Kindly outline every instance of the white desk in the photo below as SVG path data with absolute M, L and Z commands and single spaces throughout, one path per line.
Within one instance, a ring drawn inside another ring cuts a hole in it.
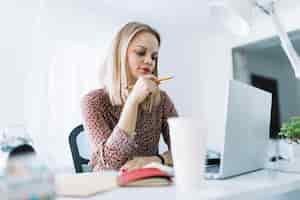
M 213 180 L 205 181 L 204 186 L 197 191 L 190 192 L 182 197 L 176 190 L 175 186 L 154 188 L 121 188 L 108 192 L 99 194 L 95 196 L 87 198 L 82 198 L 85 200 L 116 200 L 126 199 L 135 200 L 150 200 L 167 199 L 186 200 L 193 199 L 205 200 L 209 199 L 226 200 L 247 200 L 262 199 L 267 200 L 271 199 L 290 200 L 295 200 L 300 198 L 300 174 L 289 174 L 266 170 L 258 171 L 229 179 L 221 180 Z M 61 197 L 56 200 L 74 200 L 79 198 L 63 198 Z M 299 196 L 298 196 L 297 190 L 299 190 Z

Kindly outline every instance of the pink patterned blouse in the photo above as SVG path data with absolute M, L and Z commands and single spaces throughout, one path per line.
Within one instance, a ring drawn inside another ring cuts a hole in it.
M 152 113 L 139 108 L 138 111 L 136 129 L 136 135 L 132 137 L 129 137 L 126 132 L 122 130 L 117 126 L 122 110 L 122 106 L 113 106 L 110 102 L 109 96 L 104 89 L 99 89 L 91 92 L 84 96 L 81 105 L 85 129 L 89 135 L 92 146 L 92 156 L 89 164 L 93 169 L 93 171 L 97 171 L 105 169 L 118 169 L 129 160 L 137 156 L 152 156 L 158 154 L 158 146 L 161 132 L 164 140 L 170 149 L 169 126 L 168 128 L 167 118 L 177 116 L 177 112 L 172 102 L 166 92 L 161 91 L 161 102 L 159 105 L 152 108 Z

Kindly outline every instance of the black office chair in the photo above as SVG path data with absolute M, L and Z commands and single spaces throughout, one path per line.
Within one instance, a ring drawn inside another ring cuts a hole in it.
M 88 164 L 89 160 L 85 158 L 81 157 L 79 149 L 81 147 L 78 145 L 77 138 L 80 134 L 85 134 L 83 125 L 81 124 L 73 129 L 71 132 L 69 136 L 69 143 L 72 155 L 74 165 L 76 173 L 80 173 L 88 171 L 90 171 L 89 167 L 88 169 Z

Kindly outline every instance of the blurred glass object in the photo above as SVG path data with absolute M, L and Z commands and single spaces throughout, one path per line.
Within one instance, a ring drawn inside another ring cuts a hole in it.
M 17 147 L 21 145 L 27 144 L 31 146 L 32 146 L 32 140 L 29 135 L 29 134 L 26 129 L 23 125 L 13 125 L 4 128 L 0 128 L 0 176 L 3 176 L 4 170 L 5 167 L 7 163 L 7 159 L 11 151 Z
M 34 153 L 28 153 L 15 156 L 8 159 L 7 164 L 5 170 L 4 176 L 0 178 L 0 183 L 0 195 L 1 199 L 17 200 L 24 199 L 47 199 L 45 200 L 55 199 L 55 186 L 54 175 L 43 162 L 42 163 Z
M 33 143 L 25 127 L 21 125 L 15 125 L 0 129 L 0 155 L 2 164 L 0 176 L 0 199 L 16 200 L 27 199 L 33 199 L 37 200 L 42 199 L 55 199 L 55 192 L 54 175 L 42 161 L 37 156 L 33 147 Z
M 9 152 L 14 148 L 22 144 L 28 144 L 32 145 L 32 140 L 29 135 L 29 134 L 26 129 L 23 125 L 14 125 L 16 126 L 5 127 L 7 128 L 2 128 L 0 131 L 0 148 L 2 152 Z

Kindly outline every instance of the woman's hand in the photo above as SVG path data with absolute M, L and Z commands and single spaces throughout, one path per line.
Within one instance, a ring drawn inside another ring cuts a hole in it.
M 148 156 L 146 157 L 136 157 L 131 160 L 127 161 L 120 169 L 122 171 L 130 171 L 136 169 L 141 168 L 150 163 L 154 162 L 161 163 L 161 161 L 159 157 L 155 156 Z
M 142 103 L 150 94 L 156 92 L 158 89 L 158 84 L 159 82 L 157 78 L 153 75 L 147 75 L 140 77 L 136 82 L 128 98 L 134 102 L 138 104 Z

